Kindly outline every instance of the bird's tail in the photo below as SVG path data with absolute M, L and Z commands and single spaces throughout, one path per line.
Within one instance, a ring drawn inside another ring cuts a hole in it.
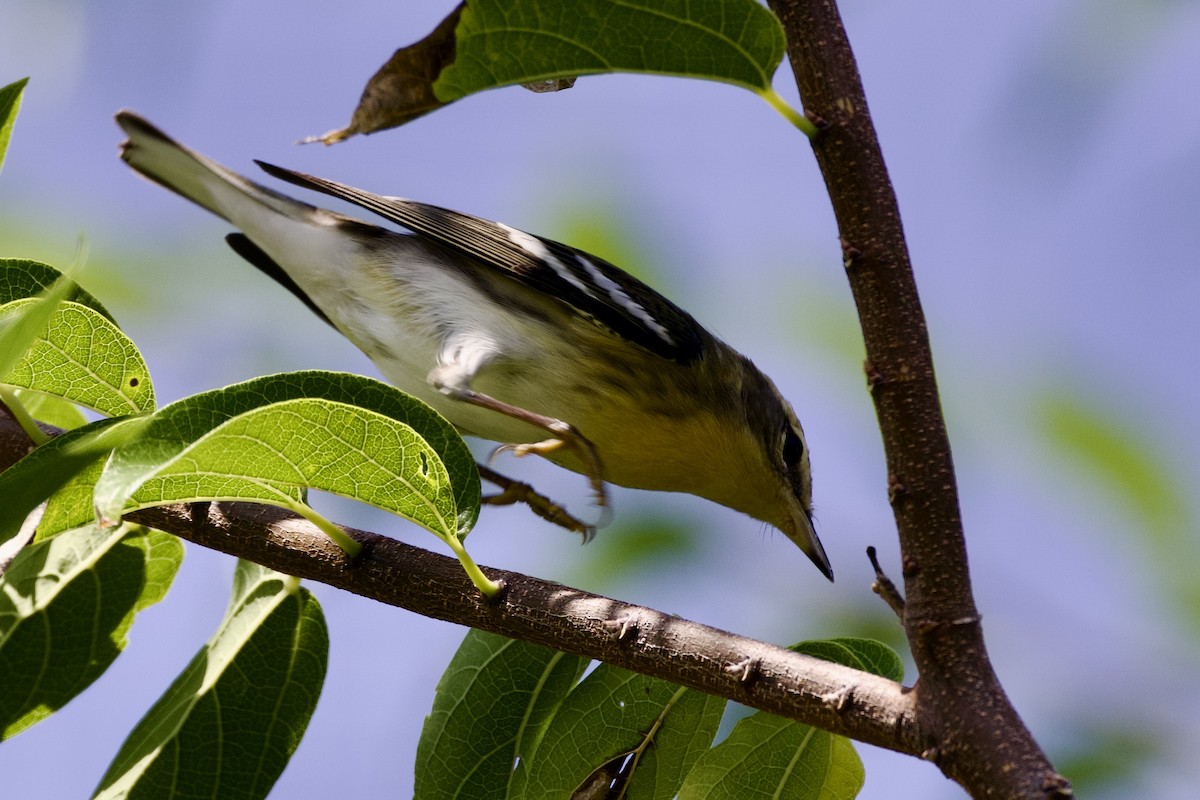
M 122 110 L 116 116 L 116 121 L 128 138 L 121 146 L 121 158 L 140 174 L 242 228 L 247 217 L 261 216 L 264 208 L 293 219 L 311 215 L 316 209 L 258 184 L 191 150 L 175 141 L 149 122 L 132 111 Z

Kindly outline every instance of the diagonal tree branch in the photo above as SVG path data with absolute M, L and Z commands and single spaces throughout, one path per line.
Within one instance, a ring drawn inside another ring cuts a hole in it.
M 882 747 L 915 755 L 923 748 L 913 724 L 914 708 L 910 691 L 893 681 L 660 612 L 516 573 L 484 567 L 489 577 L 505 580 L 506 588 L 496 603 L 485 602 L 456 560 L 375 533 L 345 529 L 365 547 L 354 562 L 313 524 L 280 509 L 245 503 L 203 503 L 146 509 L 129 515 L 129 519 L 176 535 L 203 546 L 428 616 L 599 660 L 743 703 Z M 0 472 L 29 452 L 29 439 L 12 418 L 0 413 Z
M 894 193 L 871 120 L 856 64 L 834 0 L 767 0 L 786 30 L 790 59 L 807 115 L 821 130 L 811 143 L 829 192 L 841 236 L 846 272 L 860 316 L 868 359 L 865 367 L 885 446 L 889 495 L 899 531 L 905 598 L 903 621 L 920 678 L 915 690 L 918 727 L 924 739 L 924 755 L 976 797 L 1038 798 L 1071 796 L 1070 783 L 1053 769 L 1007 698 L 987 656 L 979 615 L 973 599 L 952 459 L 935 378 L 931 350 Z

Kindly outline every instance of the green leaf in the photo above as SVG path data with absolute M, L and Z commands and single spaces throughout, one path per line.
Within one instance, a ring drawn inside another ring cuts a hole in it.
M 833 638 L 835 639 L 805 641 L 792 646 L 790 650 L 864 671 L 899 682 L 903 679 L 903 662 L 899 655 L 889 646 L 871 639 L 855 638 Z
M 61 272 L 41 262 L 26 259 L 0 258 L 0 306 L 21 299 L 37 297 L 54 285 L 63 276 Z M 62 299 L 88 306 L 112 321 L 112 316 L 96 298 L 76 285 L 72 283 L 69 293 Z
M 0 545 L 17 533 L 27 516 L 36 506 L 66 485 L 73 478 L 108 455 L 116 447 L 135 439 L 148 422 L 145 418 L 102 420 L 58 436 L 34 450 L 0 475 L 0 496 L 5 499 L 0 505 Z M 82 509 L 72 518 L 76 525 L 86 524 L 95 518 L 88 493 L 82 500 Z
M 571 796 L 578 791 L 597 791 L 614 784 L 624 786 L 628 797 L 672 798 L 689 768 L 712 744 L 726 701 L 667 682 L 602 664 L 571 692 L 551 721 L 535 752 L 517 766 L 510 793 L 512 800 Z
M 102 674 L 127 644 L 127 633 L 136 613 L 163 599 L 182 560 L 182 546 L 174 536 L 142 528 L 101 529 L 94 526 L 70 531 L 20 552 L 0 582 L 0 687 L 0 739 L 11 737 L 59 709 Z
M 434 87 L 438 98 L 447 103 L 472 93 L 499 86 L 529 83 L 566 76 L 613 72 L 634 72 L 684 76 L 727 82 L 760 92 L 768 90 L 787 47 L 781 25 L 772 13 L 754 0 L 626 0 L 617 4 L 609 0 L 573 0 L 569 3 L 509 2 L 502 0 L 472 0 L 464 11 L 456 32 L 457 49 L 454 61 L 441 74 Z
M 416 756 L 415 795 L 416 799 L 503 800 L 517 757 L 526 757 L 535 747 L 550 717 L 589 664 L 586 659 L 471 629 L 438 683 L 431 714 L 426 719 Z
M 776 16 L 754 0 L 578 0 L 551 4 L 542 0 L 473 0 L 459 6 L 426 38 L 399 51 L 369 80 L 349 127 L 318 138 L 328 144 L 356 135 L 396 126 L 476 92 L 509 85 L 556 88 L 568 87 L 578 75 L 620 72 L 682 76 L 729 83 L 756 92 L 810 136 L 816 132 L 809 122 L 783 102 L 770 84 L 785 52 L 785 34 Z
M 20 109 L 24 89 L 28 81 L 27 77 L 0 88 L 0 172 L 2 170 L 13 126 Z
M 861 762 L 849 740 L 797 722 L 763 712 L 758 712 L 740 721 L 725 741 L 703 755 L 684 781 L 678 795 L 679 800 L 742 800 L 759 797 L 777 800 L 849 800 L 857 795 L 864 781 L 864 771 Z
M 77 406 L 69 401 L 57 396 L 34 391 L 17 389 L 15 393 L 17 398 L 32 418 L 41 422 L 63 430 L 69 430 L 87 425 L 87 419 Z
M 795 721 L 758 711 L 739 722 L 726 740 L 702 756 L 696 766 L 687 776 L 679 793 L 680 800 L 731 800 L 754 796 L 800 800 L 837 800 L 855 797 L 863 784 L 864 774 L 861 762 L 849 740 Z M 795 651 L 899 681 L 904 676 L 901 658 L 888 646 L 870 639 L 840 638 L 802 642 L 790 648 Z
M 245 561 L 238 563 L 229 610 L 218 630 L 132 731 L 96 790 L 94 798 L 157 797 L 242 799 L 266 797 L 300 741 L 319 698 L 327 667 L 328 637 L 324 618 L 316 599 L 294 579 Z
M 3 383 L 34 390 L 61 397 L 109 416 L 120 416 L 151 411 L 155 406 L 155 397 L 147 366 L 136 346 L 112 321 L 88 306 L 68 301 L 61 303 L 49 316 L 44 330 L 2 378 Z M 0 306 L 0 326 L 32 311 L 42 301 L 26 299 Z
M 209 500 L 248 500 L 282 506 L 303 513 L 303 489 L 318 489 L 367 502 L 416 522 L 447 541 L 457 542 L 477 520 L 480 488 L 477 468 L 469 450 L 453 427 L 435 411 L 393 387 L 368 378 L 338 373 L 303 372 L 269 376 L 183 399 L 156 412 L 141 439 L 116 450 L 96 487 L 96 508 L 106 518 L 115 519 L 128 510 L 167 503 Z
M 73 288 L 74 283 L 64 276 L 35 299 L 24 299 L 0 306 L 0 320 L 0 379 L 4 379 L 22 360 L 39 339 L 45 336 L 51 318 Z
M 33 541 L 42 541 L 64 531 L 90 524 L 96 520 L 96 514 L 93 502 L 94 487 L 105 465 L 105 458 L 99 458 L 87 464 L 61 486 L 49 499 L 44 510 Z

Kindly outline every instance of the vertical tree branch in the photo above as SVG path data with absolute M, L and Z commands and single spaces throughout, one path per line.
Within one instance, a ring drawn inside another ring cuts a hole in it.
M 859 314 L 867 352 L 866 373 L 882 433 L 887 462 L 889 496 L 898 527 L 905 592 L 904 625 L 920 678 L 916 688 L 919 734 L 926 743 L 925 755 L 975 797 L 1038 798 L 1071 796 L 1070 784 L 1050 764 L 1006 697 L 988 659 L 972 592 L 950 447 L 938 394 L 927 330 L 912 271 L 896 199 L 871 120 L 856 64 L 834 0 L 767 0 L 787 32 L 789 55 L 807 115 L 821 130 L 811 143 L 829 192 L 841 236 L 846 271 Z

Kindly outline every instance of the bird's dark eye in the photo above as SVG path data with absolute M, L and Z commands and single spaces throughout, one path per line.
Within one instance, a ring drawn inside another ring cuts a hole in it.
M 803 456 L 804 452 L 804 444 L 800 436 L 796 430 L 789 425 L 785 425 L 782 434 L 781 452 L 785 464 L 790 466 L 798 464 Z

